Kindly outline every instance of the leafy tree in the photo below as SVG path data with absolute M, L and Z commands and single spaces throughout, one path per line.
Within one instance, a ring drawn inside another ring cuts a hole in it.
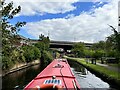
M 99 42 L 92 45 L 91 49 L 96 50 L 102 50 L 100 49 L 104 50 L 105 48 L 106 43 L 103 41 L 99 41 Z
M 45 37 L 45 36 L 41 34 L 39 37 L 39 42 L 34 45 L 39 49 L 39 50 L 41 53 L 41 58 L 40 58 L 42 65 L 46 65 L 45 66 L 49 64 L 52 60 L 53 59 L 52 55 L 49 50 L 50 42 L 49 37 Z
M 11 18 L 12 20 L 14 16 L 20 12 L 21 8 L 19 5 L 17 8 L 14 8 L 13 6 L 13 2 L 11 2 L 8 4 L 7 5 L 4 1 L 1 3 L 2 9 L 1 8 L 0 12 L 2 16 L 1 22 L 2 26 L 2 28 L 0 28 L 0 30 L 2 33 L 2 55 L 3 59 L 2 57 L 3 64 L 2 68 L 5 69 L 9 68 L 10 61 L 11 62 L 13 61 L 11 60 L 10 59 L 12 53 L 11 52 L 15 49 L 17 48 L 14 46 L 14 42 L 15 44 L 17 40 L 17 34 L 20 30 L 20 27 L 24 26 L 26 23 L 24 22 L 18 22 L 15 24 L 14 25 L 10 24 L 9 20 L 10 22 Z
M 114 33 L 114 40 L 115 46 L 118 52 L 120 52 L 120 32 L 117 31 L 113 26 L 109 25 L 112 29 L 112 30 Z
M 96 64 L 96 60 L 101 59 L 101 63 L 102 61 L 103 63 L 102 58 L 103 57 L 105 52 L 103 51 L 105 50 L 90 50 L 89 52 L 92 58 L 91 62 L 92 60 L 92 64 Z
M 105 48 L 107 51 L 108 53 L 110 50 L 114 50 L 115 48 L 115 35 L 113 34 L 109 36 L 108 35 L 106 42 L 106 44 Z
M 93 55 L 93 58 L 98 59 L 103 57 L 105 52 L 103 51 L 105 50 L 96 50 Z
M 9 20 L 10 21 L 12 18 L 13 20 L 14 15 L 18 14 L 20 12 L 21 8 L 19 5 L 18 7 L 14 9 L 13 6 L 13 2 L 12 2 L 7 5 L 3 2 L 2 5 L 3 8 L 2 9 L 0 12 L 2 13 L 2 21 L 1 19 L 2 27 L 2 43 L 4 47 L 6 44 L 7 44 L 12 47 L 13 45 L 14 47 L 14 42 L 15 44 L 17 37 L 16 39 L 18 31 L 20 31 L 20 27 L 24 26 L 26 23 L 24 22 L 18 22 L 14 25 L 10 24 Z
M 115 52 L 116 53 L 115 56 L 115 57 L 120 59 L 120 32 L 119 32 L 113 26 L 109 25 L 112 28 L 112 30 L 115 33 L 111 35 L 110 37 L 108 38 L 108 40 L 111 40 L 111 42 L 113 44 L 114 49 L 113 52 Z M 116 51 L 116 52 L 115 51 Z
M 77 57 L 84 57 L 85 55 L 84 50 L 86 49 L 84 43 L 77 43 L 73 45 L 72 51 L 75 55 Z
M 49 37 L 45 37 L 45 36 L 41 34 L 39 37 L 39 40 L 43 41 L 41 42 L 44 43 L 44 50 L 48 50 L 50 45 L 50 41 Z
M 86 58 L 92 58 L 93 52 L 93 50 L 89 49 L 85 49 L 84 51 Z
M 49 64 L 53 59 L 52 54 L 48 51 L 43 51 L 42 56 L 41 54 L 42 59 L 41 60 L 41 64 L 45 65 L 45 66 Z
M 45 49 L 45 44 L 42 42 L 37 42 L 39 43 L 35 43 L 35 45 L 40 51 L 44 51 Z
M 49 50 L 50 42 L 49 37 L 45 37 L 45 36 L 41 34 L 39 37 L 39 42 L 34 45 L 38 48 L 39 48 L 40 51 Z
M 39 49 L 38 48 L 34 46 L 33 48 L 34 54 L 34 59 L 39 59 L 41 57 L 41 53 Z
M 40 50 L 36 47 L 34 46 L 24 46 L 20 48 L 23 50 L 23 54 L 27 63 L 32 61 L 36 59 L 39 59 L 41 56 Z

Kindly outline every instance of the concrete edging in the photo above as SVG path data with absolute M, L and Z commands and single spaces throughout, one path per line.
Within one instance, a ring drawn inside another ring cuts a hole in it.
M 31 66 L 37 65 L 40 64 L 40 60 L 36 60 L 36 62 L 31 62 L 26 64 L 25 62 L 24 65 L 20 66 L 10 70 L 3 73 L 2 71 L 2 74 L 1 76 L 3 77 L 11 73 L 13 73 L 20 70 L 27 68 Z

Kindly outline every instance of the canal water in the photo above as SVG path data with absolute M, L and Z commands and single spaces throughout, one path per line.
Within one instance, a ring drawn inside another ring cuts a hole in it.
M 2 90 L 13 90 L 16 89 L 14 90 L 18 89 L 21 90 L 33 79 L 43 70 L 43 67 L 40 67 L 40 65 L 34 65 L 36 66 L 29 67 L 25 69 L 12 73 L 7 75 L 2 78 Z
M 68 61 L 70 65 L 72 71 L 77 79 L 78 83 L 80 84 L 81 90 L 118 90 L 114 88 L 106 82 L 101 79 L 95 75 L 93 74 L 81 65 L 79 63 L 72 61 Z
M 12 73 L 2 78 L 2 87 L 3 89 L 1 90 L 12 90 L 17 89 L 21 90 L 33 79 L 44 69 L 39 66 L 41 65 L 36 65 L 16 72 L 14 73 Z M 69 60 L 69 63 L 71 67 L 71 69 L 78 81 L 78 82 L 80 85 L 82 89 L 86 90 L 90 89 L 88 90 L 98 90 L 98 88 L 102 90 L 111 90 L 111 86 L 110 85 L 99 78 L 97 77 L 85 68 L 77 63 L 75 62 L 70 62 Z M 114 89 L 112 88 L 112 90 L 116 90 Z

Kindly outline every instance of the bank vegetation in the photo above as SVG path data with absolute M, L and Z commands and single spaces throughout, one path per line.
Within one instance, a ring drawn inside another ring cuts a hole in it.
M 23 44 L 20 38 L 23 36 L 19 35 L 19 32 L 24 25 L 26 25 L 26 22 L 19 22 L 19 21 L 14 24 L 10 24 L 12 23 L 10 22 L 14 17 L 16 15 L 21 11 L 21 7 L 19 6 L 16 8 L 13 7 L 13 2 L 11 2 L 7 4 L 4 1 L 0 4 L 2 4 L 2 9 L 0 11 L 2 14 L 2 19 L 1 21 L 2 27 L 0 27 L 0 31 L 2 32 L 2 49 L 1 53 L 2 59 L 2 70 L 7 72 L 8 71 L 12 69 L 15 65 L 20 65 L 22 62 L 22 64 L 26 63 L 34 62 L 34 60 L 40 60 L 41 64 L 45 64 L 46 65 L 50 63 L 53 58 L 52 56 L 52 52 L 53 51 L 49 50 L 49 44 L 50 42 L 49 37 L 45 37 L 43 34 L 39 35 L 39 39 L 37 43 L 32 44 L 31 42 L 30 44 L 30 39 L 25 39 Z

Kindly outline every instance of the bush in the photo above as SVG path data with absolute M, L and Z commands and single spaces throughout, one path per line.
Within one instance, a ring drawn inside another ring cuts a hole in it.
M 34 59 L 37 59 L 41 57 L 41 55 L 40 50 L 36 47 L 33 48 L 34 54 Z
M 11 67 L 13 66 L 13 62 L 11 61 L 10 57 L 6 56 L 3 56 L 2 59 L 2 64 L 3 62 L 2 66 L 2 70 L 7 70 Z
M 22 47 L 24 52 L 23 53 L 23 54 L 25 58 L 26 62 L 30 62 L 32 60 L 34 56 L 33 57 L 34 53 L 31 47 L 29 46 L 25 46 L 23 47 Z
M 11 56 L 10 57 L 13 63 L 15 64 L 16 62 L 20 62 L 20 58 L 19 60 L 20 54 L 18 49 L 14 49 L 11 53 Z
M 24 52 L 25 51 L 21 50 L 19 52 L 19 58 L 20 62 L 25 62 L 25 59 Z
M 41 54 L 38 48 L 34 46 L 24 46 L 22 47 L 23 51 L 23 54 L 27 63 L 32 61 L 41 57 Z
M 18 62 L 25 62 L 25 58 L 19 49 L 14 49 L 14 51 L 13 49 L 9 55 L 2 56 L 2 64 L 3 62 L 2 68 L 3 70 L 7 70 L 14 66 L 14 64 L 16 64 Z
M 45 65 L 45 66 L 49 64 L 53 59 L 52 54 L 48 51 L 44 51 L 40 54 L 42 54 L 41 57 L 41 63 Z

